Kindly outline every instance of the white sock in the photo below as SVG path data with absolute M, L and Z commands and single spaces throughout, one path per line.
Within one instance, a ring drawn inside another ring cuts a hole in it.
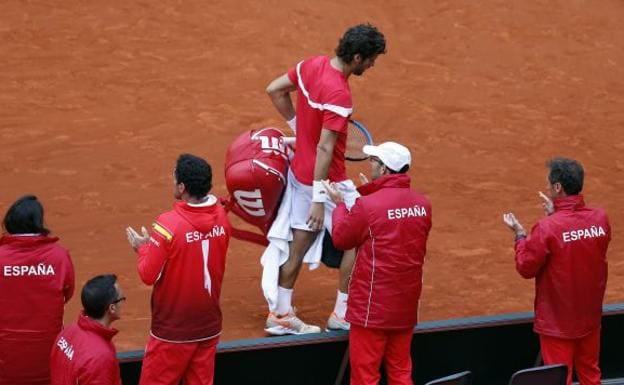
M 346 314 L 347 304 L 348 295 L 347 293 L 343 293 L 339 290 L 337 290 L 337 294 L 334 312 L 338 317 L 343 318 L 344 318 Z
M 288 289 L 278 286 L 278 298 L 276 311 L 277 315 L 284 315 L 289 312 L 291 308 L 293 289 Z

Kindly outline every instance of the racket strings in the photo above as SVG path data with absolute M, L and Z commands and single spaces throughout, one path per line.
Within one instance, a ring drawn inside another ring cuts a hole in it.
M 362 149 L 364 145 L 368 144 L 366 137 L 357 130 L 351 130 L 348 135 L 347 140 L 346 146 L 345 157 L 352 158 L 360 159 L 364 159 L 368 156 L 363 153 Z
M 370 140 L 361 129 L 354 125 L 355 124 L 350 123 L 348 127 L 345 154 L 345 158 L 349 160 L 364 160 L 369 157 L 362 151 L 363 146 L 368 144 L 372 144 Z

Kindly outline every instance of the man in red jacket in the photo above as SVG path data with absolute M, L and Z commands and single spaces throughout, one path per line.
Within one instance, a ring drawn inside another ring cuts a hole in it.
M 58 237 L 49 236 L 50 231 L 44 227 L 44 209 L 36 196 L 26 194 L 11 205 L 4 218 L 3 226 L 7 233 L 0 238 L 0 307 L 5 310 L 0 312 L 0 384 L 15 384 L 46 385 L 50 383 L 50 353 L 56 337 L 62 328 L 63 322 L 64 306 L 70 299 L 74 291 L 74 268 L 68 251 L 58 243 Z
M 554 158 L 548 164 L 547 195 L 540 192 L 546 216 L 537 222 L 528 236 L 520 223 L 511 212 L 504 214 L 503 221 L 515 234 L 515 253 L 516 269 L 523 278 L 536 278 L 534 331 L 539 334 L 543 359 L 546 364 L 565 363 L 568 367 L 568 385 L 570 385 L 573 367 L 582 385 L 599 385 L 601 373 L 598 364 L 600 344 L 602 305 L 607 279 L 607 266 L 606 253 L 611 237 L 611 231 L 608 219 L 603 209 L 586 207 L 581 192 L 583 187 L 584 171 L 580 163 L 572 159 Z
M 172 210 L 160 215 L 153 224 L 151 233 L 142 227 L 142 236 L 129 227 L 127 233 L 130 244 L 138 253 L 138 271 L 143 282 L 154 287 L 152 295 L 152 319 L 150 335 L 143 362 L 140 384 L 179 384 L 182 379 L 186 385 L 213 384 L 215 353 L 222 325 L 222 317 L 219 300 L 231 230 L 227 215 L 215 196 L 209 194 L 212 184 L 212 169 L 204 159 L 188 154 L 181 154 L 178 159 L 174 172 L 174 196 L 177 200 Z
M 432 225 L 430 202 L 424 195 L 410 188 L 410 177 L 406 174 L 411 162 L 409 150 L 402 145 L 392 142 L 386 142 L 376 146 L 364 146 L 363 151 L 368 154 L 372 169 L 372 182 L 359 186 L 360 195 L 349 212 L 338 190 L 326 182 L 327 194 L 338 205 L 333 213 L 332 238 L 337 248 L 346 249 L 357 247 L 358 251 L 349 286 L 349 297 L 346 317 L 351 325 L 349 341 L 352 385 L 367 384 L 378 384 L 380 377 L 379 368 L 383 358 L 390 384 L 412 384 L 412 368 L 410 351 L 413 329 L 417 322 L 418 305 L 422 287 L 422 272 L 428 235 Z
M 89 280 L 82 289 L 81 298 L 83 309 L 77 322 L 64 329 L 58 336 L 50 354 L 52 385 L 121 385 L 119 364 L 116 357 L 116 350 L 111 340 L 119 331 L 111 327 L 112 322 L 121 318 L 122 303 L 127 299 L 123 296 L 115 275 L 100 275 Z

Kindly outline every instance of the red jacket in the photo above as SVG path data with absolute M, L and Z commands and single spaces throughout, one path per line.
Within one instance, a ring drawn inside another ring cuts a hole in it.
M 174 209 L 159 216 L 152 226 L 150 241 L 139 248 L 138 271 L 143 282 L 154 287 L 152 295 L 152 314 L 151 333 L 154 337 L 164 341 L 185 342 L 200 341 L 218 336 L 221 332 L 222 316 L 219 304 L 220 291 L 225 268 L 226 256 L 231 231 L 226 212 L 212 195 L 209 206 L 191 206 L 182 200 L 174 203 Z
M 338 205 L 333 213 L 332 237 L 336 247 L 343 250 L 358 247 L 356 258 L 349 286 L 349 295 L 346 319 L 353 324 L 365 327 L 385 329 L 413 328 L 417 323 L 418 306 L 422 285 L 422 271 L 426 249 L 426 243 L 431 226 L 431 204 L 425 196 L 411 189 L 409 176 L 404 174 L 394 174 L 381 177 L 359 188 L 362 197 L 358 198 L 349 213 L 344 203 Z
M 72 296 L 74 289 L 74 270 L 70 256 L 66 249 L 59 245 L 57 237 L 19 235 L 4 235 L 0 240 L 0 308 L 5 310 L 0 311 L 0 383 L 49 383 L 49 353 L 56 337 L 62 328 L 64 305 Z
M 69 326 L 59 334 L 50 355 L 52 385 L 121 385 L 119 364 L 116 357 L 116 350 L 111 340 L 117 333 L 116 329 L 106 327 L 81 313 L 77 322 Z
M 574 195 L 554 200 L 555 211 L 552 215 L 542 218 L 533 228 L 528 238 L 517 241 L 515 245 L 516 270 L 525 278 L 536 278 L 535 299 L 535 318 L 534 329 L 537 333 L 562 338 L 580 338 L 594 331 L 600 327 L 602 312 L 602 305 L 607 279 L 607 266 L 606 253 L 611 237 L 611 231 L 607 216 L 602 209 L 585 207 L 582 195 Z

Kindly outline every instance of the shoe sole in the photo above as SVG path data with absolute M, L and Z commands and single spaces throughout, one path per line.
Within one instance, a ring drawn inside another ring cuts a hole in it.
M 326 327 L 324 330 L 326 331 L 324 332 L 328 332 L 345 331 L 350 331 L 350 329 L 338 328 L 330 328 Z
M 346 328 L 343 323 L 333 322 L 328 322 L 325 329 L 327 331 L 337 331 L 342 330 L 349 331 L 350 329 L 350 324 L 348 323 L 346 323 Z
M 269 334 L 274 336 L 293 335 L 297 335 L 310 334 L 319 333 L 321 332 L 320 327 L 318 331 L 310 332 L 298 332 L 292 329 L 287 328 L 278 325 L 278 326 L 271 327 L 269 328 L 265 328 L 264 331 Z

